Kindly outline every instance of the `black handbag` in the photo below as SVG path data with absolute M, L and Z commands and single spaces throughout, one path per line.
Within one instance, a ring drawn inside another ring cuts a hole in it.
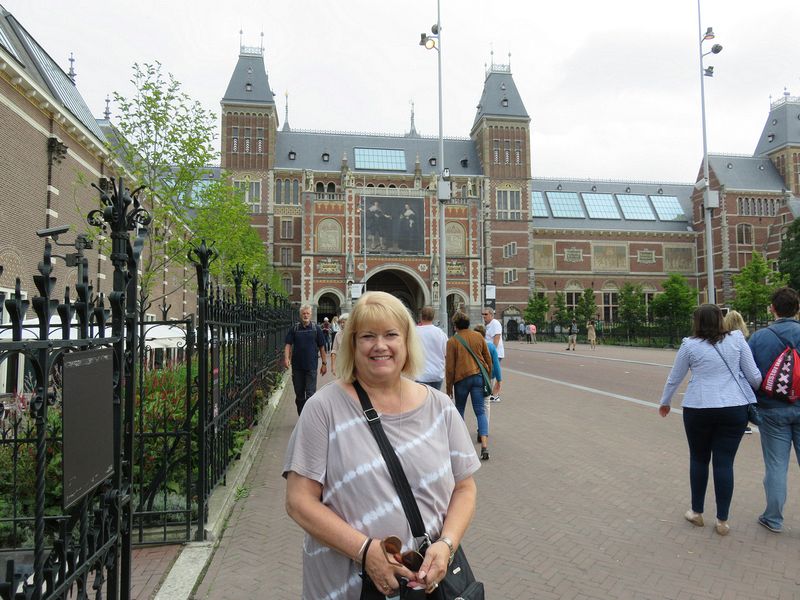
M 358 395 L 367 422 L 378 445 L 398 494 L 415 540 L 421 540 L 418 550 L 423 556 L 431 543 L 424 526 L 420 511 L 401 464 L 382 427 L 379 415 L 372 405 L 368 395 L 357 380 L 352 383 Z M 476 580 L 460 544 L 448 568 L 447 575 L 439 583 L 438 587 L 430 594 L 424 594 L 424 590 L 412 590 L 403 585 L 400 586 L 400 599 L 416 600 L 425 598 L 435 600 L 485 600 L 484 584 Z M 364 581 L 361 594 L 362 600 L 385 597 L 378 593 L 362 566 L 362 577 Z
M 758 410 L 757 403 L 747 403 L 747 411 L 748 421 L 757 426 L 761 425 L 761 416 Z M 731 375 L 744 395 L 746 395 L 738 378 L 734 374 L 730 366 L 724 358 L 716 345 L 713 346 L 728 369 Z

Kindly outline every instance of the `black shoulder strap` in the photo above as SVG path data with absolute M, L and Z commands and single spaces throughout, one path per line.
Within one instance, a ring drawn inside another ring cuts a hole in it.
M 413 535 L 416 539 L 428 538 L 418 506 L 403 469 L 395 452 L 382 427 L 379 415 L 372 405 L 367 393 L 356 379 L 353 384 L 358 395 L 365 417 L 373 435 L 377 442 L 398 494 Z

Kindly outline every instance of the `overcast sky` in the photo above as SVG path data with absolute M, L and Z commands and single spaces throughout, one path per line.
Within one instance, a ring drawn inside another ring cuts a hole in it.
M 184 91 L 216 113 L 238 57 L 241 27 L 245 45 L 258 46 L 264 31 L 265 62 L 282 124 L 285 92 L 289 92 L 289 122 L 293 128 L 398 133 L 408 131 L 411 100 L 415 102 L 417 130 L 424 135 L 437 136 L 437 56 L 418 45 L 419 35 L 436 21 L 436 0 L 260 0 L 194 1 L 146 0 L 125 3 L 112 0 L 0 0 L 66 71 L 70 52 L 74 52 L 78 87 L 94 115 L 102 117 L 105 96 L 115 91 L 130 95 L 131 64 L 158 60 L 183 84 Z M 469 136 L 492 48 L 495 63 L 507 63 L 510 51 L 512 73 L 531 120 L 532 170 L 534 176 L 693 182 L 700 168 L 702 156 L 697 0 L 491 0 L 441 0 L 445 136 Z M 770 97 L 780 99 L 785 89 L 800 97 L 800 44 L 797 37 L 800 9 L 799 0 L 703 0 L 702 28 L 712 25 L 724 52 L 704 59 L 716 68 L 713 79 L 705 78 L 709 151 L 751 155 L 769 112 Z

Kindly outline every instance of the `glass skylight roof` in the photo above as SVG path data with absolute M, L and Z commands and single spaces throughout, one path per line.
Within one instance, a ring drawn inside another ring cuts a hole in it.
M 548 191 L 546 193 L 554 217 L 579 218 L 584 218 L 585 216 L 577 193 L 573 192 L 568 192 Z
M 611 194 L 593 193 L 582 193 L 583 200 L 590 218 L 597 219 L 620 219 L 620 214 L 618 210 Z
M 618 194 L 616 196 L 625 218 L 631 220 L 656 220 L 656 218 L 646 196 L 642 195 L 628 195 Z
M 354 148 L 355 169 L 362 169 L 386 171 L 406 171 L 405 150 L 370 148 Z
M 5 32 L 1 26 L 0 29 L 0 44 L 15 58 L 19 61 L 20 59 L 15 49 L 11 43 Z
M 532 194 L 531 204 L 532 210 L 532 215 L 535 217 L 549 217 L 545 202 L 543 193 L 539 191 L 533 191 Z
M 649 196 L 661 221 L 668 221 L 675 220 L 680 221 L 687 219 L 676 196 L 665 196 L 659 195 L 657 196 Z

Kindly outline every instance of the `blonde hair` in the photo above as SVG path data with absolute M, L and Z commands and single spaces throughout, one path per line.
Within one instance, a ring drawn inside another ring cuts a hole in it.
M 407 352 L 406 360 L 401 373 L 411 378 L 415 377 L 423 363 L 424 358 L 416 331 L 416 326 L 408 310 L 402 302 L 393 295 L 383 292 L 368 292 L 361 296 L 350 314 L 347 327 L 342 338 L 336 365 L 341 379 L 351 384 L 356 378 L 355 365 L 355 342 L 357 334 L 370 326 L 395 322 L 405 340 Z
M 724 326 L 727 331 L 740 330 L 745 338 L 749 337 L 749 330 L 741 314 L 735 310 L 729 310 L 724 319 Z

